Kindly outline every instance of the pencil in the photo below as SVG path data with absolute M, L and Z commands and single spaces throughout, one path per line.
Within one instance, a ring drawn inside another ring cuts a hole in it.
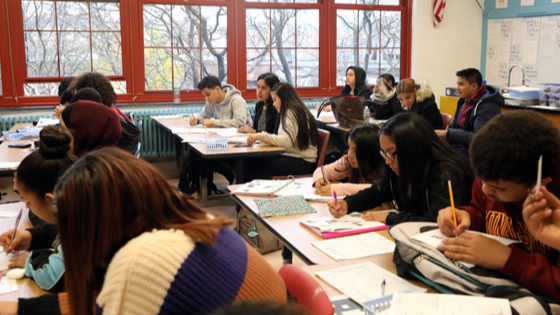
M 456 227 L 457 227 L 457 222 L 456 213 L 454 205 L 454 202 L 452 188 L 451 180 L 448 180 L 448 185 L 449 189 L 450 199 L 452 210 L 454 222 Z

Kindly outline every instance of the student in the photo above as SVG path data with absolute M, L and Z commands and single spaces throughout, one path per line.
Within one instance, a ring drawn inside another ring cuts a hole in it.
M 498 115 L 486 124 L 475 136 L 470 147 L 470 160 L 477 177 L 472 188 L 472 199 L 469 205 L 456 209 L 457 227 L 455 227 L 451 208 L 441 209 L 438 218 L 438 225 L 442 233 L 449 236 L 461 235 L 445 241 L 437 248 L 443 251 L 447 257 L 490 269 L 494 269 L 535 293 L 547 296 L 560 302 L 560 269 L 557 265 L 558 251 L 550 248 L 531 235 L 522 218 L 523 202 L 535 185 L 539 156 L 543 156 L 542 171 L 542 186 L 546 186 L 548 191 L 556 195 L 560 195 L 560 132 L 554 124 L 539 114 L 531 111 L 520 110 Z M 525 251 L 516 246 L 508 247 L 486 237 L 462 232 L 468 229 L 522 241 L 531 253 Z
M 447 130 L 439 130 L 435 132 L 440 136 L 447 139 L 452 146 L 461 154 L 468 157 L 468 149 L 473 138 L 477 131 L 481 129 L 490 119 L 501 113 L 500 107 L 504 105 L 504 98 L 494 87 L 482 84 L 482 75 L 477 69 L 469 68 L 457 72 L 457 89 L 460 98 L 458 102 L 454 118 Z
M 117 147 L 127 151 L 133 154 L 136 152 L 138 143 L 140 139 L 141 130 L 136 126 L 132 120 L 116 107 L 117 99 L 117 95 L 109 79 L 102 74 L 95 72 L 88 72 L 78 78 L 75 87 L 77 91 L 87 87 L 92 88 L 99 92 L 102 98 L 102 103 L 114 111 L 119 115 L 119 119 L 121 126 L 122 132 L 118 142 Z
M 454 201 L 456 205 L 465 204 L 470 200 L 470 189 L 472 182 L 472 171 L 464 158 L 451 149 L 447 143 L 436 135 L 428 122 L 416 113 L 402 113 L 390 118 L 380 129 L 380 145 L 382 149 L 380 153 L 385 159 L 386 164 L 391 168 L 392 172 L 386 172 L 380 183 L 339 201 L 336 206 L 334 202 L 329 203 L 329 212 L 337 218 L 349 212 L 362 211 L 368 210 L 378 206 L 385 202 L 394 200 L 400 213 L 369 213 L 362 215 L 363 219 L 383 222 L 391 225 L 402 222 L 415 221 L 430 221 L 435 222 L 440 208 L 450 205 L 448 179 L 452 181 Z
M 40 288 L 54 292 L 62 292 L 64 288 L 64 270 L 63 256 L 59 241 L 56 223 L 57 219 L 52 209 L 53 190 L 58 179 L 74 162 L 77 158 L 71 153 L 72 137 L 63 126 L 47 126 L 40 131 L 39 149 L 26 157 L 20 164 L 14 181 L 27 208 L 32 208 L 39 217 L 48 223 L 25 230 L 18 230 L 13 240 L 10 240 L 13 231 L 9 230 L 0 235 L 0 245 L 12 253 L 21 253 L 10 260 L 9 268 L 24 268 L 26 276 L 34 279 Z M 17 303 L 0 306 L 3 311 L 12 307 L 19 308 L 19 314 L 28 314 L 36 305 L 34 299 L 22 299 Z M 52 301 L 56 303 L 57 297 L 52 295 Z
M 74 87 L 76 82 L 76 80 L 72 77 L 66 77 L 60 82 L 58 89 L 58 95 L 60 99 L 59 105 L 54 108 L 53 116 L 58 117 L 64 108 L 69 104 L 72 97 L 75 91 Z
M 275 135 L 265 132 L 249 135 L 247 144 L 251 145 L 257 140 L 284 148 L 286 152 L 281 156 L 270 159 L 250 160 L 246 163 L 244 179 L 247 183 L 256 178 L 267 178 L 274 175 L 281 176 L 304 174 L 311 174 L 315 170 L 317 159 L 317 147 L 319 140 L 317 122 L 296 92 L 290 84 L 281 82 L 275 85 L 271 91 L 274 107 L 278 113 L 275 128 Z
M 101 104 L 91 101 L 81 100 L 72 104 L 65 108 L 61 115 L 61 124 L 70 130 L 73 136 L 73 146 L 74 154 L 81 156 L 86 154 L 91 151 L 104 147 L 116 147 L 122 132 L 120 120 L 118 114 L 109 108 Z
M 557 250 L 560 250 L 560 200 L 554 195 L 548 191 L 546 187 L 541 186 L 540 191 L 535 194 L 529 194 L 523 205 L 523 219 L 530 233 L 541 242 Z
M 286 288 L 280 276 L 267 262 L 236 233 L 228 227 L 232 222 L 217 214 L 208 214 L 191 203 L 150 164 L 123 151 L 109 148 L 90 153 L 76 162 L 59 181 L 54 192 L 58 214 L 62 249 L 72 255 L 65 255 L 66 279 L 71 314 L 88 314 L 96 307 L 96 314 L 156 314 L 165 313 L 206 314 L 221 306 L 244 300 L 269 300 L 286 303 L 287 299 Z
M 252 128 L 248 125 L 241 127 L 237 132 L 244 133 L 256 133 L 265 131 L 272 134 L 276 130 L 274 129 L 276 120 L 277 112 L 272 104 L 273 102 L 270 96 L 271 89 L 280 81 L 276 75 L 271 73 L 260 74 L 258 78 L 257 87 L 257 99 L 258 101 L 255 106 L 255 117 Z
M 373 101 L 373 106 L 370 106 L 371 113 L 374 113 L 375 118 L 379 120 L 386 120 L 398 113 L 405 112 L 398 98 L 394 76 L 388 73 L 386 73 L 381 75 L 378 79 L 371 97 Z
M 427 84 L 421 87 L 416 85 L 414 79 L 410 78 L 399 81 L 396 90 L 399 100 L 404 108 L 408 111 L 416 113 L 425 118 L 434 129 L 445 129 L 439 109 L 435 101 L 435 97 L 430 87 Z
M 220 80 L 216 77 L 211 75 L 202 79 L 197 86 L 205 97 L 206 103 L 202 112 L 197 115 L 193 115 L 189 120 L 190 125 L 195 125 L 199 123 L 207 127 L 230 127 L 239 128 L 246 125 L 252 125 L 252 120 L 246 102 L 241 96 L 241 92 L 232 85 L 226 84 L 222 87 Z
M 367 86 L 366 79 L 367 74 L 363 68 L 355 66 L 347 67 L 346 74 L 346 85 L 342 90 L 340 95 L 352 95 L 365 98 L 363 99 L 370 99 L 372 93 L 371 89 Z M 332 111 L 331 106 L 326 106 L 323 111 Z M 316 107 L 319 109 L 319 106 Z
M 347 142 L 349 147 L 348 153 L 334 163 L 324 166 L 324 170 L 327 181 L 326 183 L 323 178 L 323 173 L 319 167 L 313 174 L 313 181 L 316 188 L 315 193 L 324 196 L 331 196 L 333 189 L 338 196 L 352 195 L 361 190 L 368 188 L 382 173 L 384 169 L 384 163 L 383 158 L 377 153 L 380 151 L 379 136 L 379 127 L 375 125 L 366 124 L 355 126 L 349 133 Z M 330 181 L 338 181 L 349 178 L 349 183 L 331 184 Z

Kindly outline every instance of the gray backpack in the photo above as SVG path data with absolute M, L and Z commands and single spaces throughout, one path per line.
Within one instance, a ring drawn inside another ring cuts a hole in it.
M 448 258 L 441 252 L 434 248 L 410 238 L 414 235 L 437 228 L 437 224 L 432 222 L 407 222 L 391 226 L 389 233 L 395 240 L 396 248 L 393 259 L 399 276 L 419 280 L 443 293 L 505 298 L 509 299 L 512 307 L 512 314 L 560 314 L 560 306 L 550 299 L 534 294 L 523 288 L 497 271 L 487 269 L 476 266 L 470 269 L 458 262 Z

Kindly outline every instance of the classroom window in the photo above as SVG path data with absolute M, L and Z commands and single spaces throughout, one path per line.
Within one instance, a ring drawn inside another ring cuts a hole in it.
M 398 5 L 400 4 L 400 0 L 335 0 L 336 5 L 337 4 L 358 4 L 377 5 Z
M 183 90 L 195 90 L 201 78 L 210 75 L 216 75 L 223 83 L 227 83 L 227 7 L 218 6 L 144 4 L 143 9 L 144 51 L 145 90 L 171 90 L 175 87 L 179 87 Z
M 94 71 L 110 76 L 123 75 L 120 15 L 120 5 L 118 1 L 105 0 L 93 2 L 85 1 L 22 1 L 22 7 L 25 49 L 26 73 L 28 78 L 47 78 L 71 76 L 78 76 L 85 72 Z M 54 83 L 25 83 L 24 88 L 26 96 L 45 95 L 57 95 L 57 90 Z
M 316 3 L 319 1 L 315 0 L 285 0 L 281 1 L 275 0 L 245 0 L 245 2 L 270 2 L 275 3 L 279 2 L 286 3 Z
M 296 87 L 308 87 L 319 86 L 319 10 L 313 9 L 263 9 L 251 8 L 246 10 L 246 38 L 247 60 L 247 88 L 255 88 L 258 76 L 263 73 L 270 72 L 275 73 L 281 80 L 289 83 Z
M 337 86 L 345 86 L 346 78 L 346 68 L 355 64 L 365 69 L 369 79 L 367 84 L 373 84 L 375 79 L 382 73 L 392 73 L 396 79 L 400 81 L 401 65 L 401 12 L 395 11 L 353 10 L 337 10 L 337 32 L 336 36 L 337 70 Z

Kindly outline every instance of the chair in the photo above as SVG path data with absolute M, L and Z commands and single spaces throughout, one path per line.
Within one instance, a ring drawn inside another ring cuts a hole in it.
M 142 143 L 138 142 L 136 148 L 135 154 L 134 154 L 136 158 L 140 158 L 141 150 L 141 144 Z
M 453 116 L 446 113 L 441 113 L 441 115 L 445 129 L 447 129 L 450 124 L 452 120 Z
M 335 311 L 330 300 L 320 285 L 310 274 L 291 264 L 286 264 L 279 271 L 279 275 L 283 278 L 291 298 L 295 300 L 299 305 L 305 309 L 312 315 L 332 315 Z
M 329 138 L 330 136 L 330 132 L 322 129 L 318 129 L 319 138 L 317 147 L 318 151 L 317 162 L 316 168 L 323 166 L 325 158 L 328 145 Z M 272 176 L 269 178 L 274 179 L 287 179 L 287 176 Z M 307 174 L 303 175 L 295 175 L 294 177 L 298 178 L 299 177 L 311 177 L 314 175 L 312 174 Z

